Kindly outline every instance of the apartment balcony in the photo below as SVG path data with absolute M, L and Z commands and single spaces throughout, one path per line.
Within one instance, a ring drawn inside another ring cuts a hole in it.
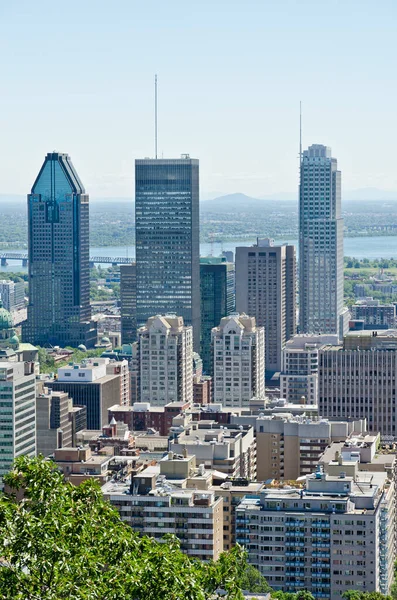
M 329 589 L 330 587 L 330 583 L 312 582 L 312 586 L 315 587 L 317 587 Z
M 285 525 L 288 526 L 298 526 L 300 527 L 305 525 L 305 521 L 304 520 L 288 519 L 285 521 Z
M 285 554 L 286 556 L 297 557 L 302 557 L 304 556 L 304 552 L 296 551 L 286 551 Z
M 304 577 L 305 574 L 304 569 L 297 570 L 293 569 L 286 569 L 285 572 L 285 576 L 286 578 L 290 577 Z
M 305 546 L 305 542 L 292 541 L 290 540 L 288 541 L 286 541 L 286 546 L 299 547 L 303 547 Z
M 288 586 L 299 587 L 305 587 L 306 585 L 304 580 L 298 581 L 293 581 L 286 579 L 285 581 Z
M 312 544 L 313 547 L 322 548 L 330 548 L 330 543 L 328 542 L 313 541 Z
M 330 552 L 327 552 L 315 551 L 313 552 L 312 553 L 312 557 L 317 558 L 330 558 Z
M 284 564 L 287 566 L 304 567 L 305 565 L 304 561 L 288 561 Z
M 330 564 L 325 562 L 312 562 L 310 566 L 313 568 L 330 569 Z
M 330 532 L 312 532 L 312 534 L 311 534 L 313 538 L 325 538 L 329 539 L 330 537 Z
M 311 525 L 313 526 L 311 527 L 317 527 L 326 528 L 330 529 L 330 524 L 328 521 L 324 521 L 318 520 L 320 521 L 312 521 Z
M 298 537 L 303 538 L 305 537 L 305 532 L 303 531 L 295 531 L 291 532 L 287 531 L 285 534 L 285 537 L 288 538 L 294 538 Z
M 250 541 L 248 537 L 242 537 L 237 534 L 236 535 L 236 542 L 240 544 L 246 545 L 249 544 Z
M 330 570 L 328 569 L 327 571 L 321 572 L 313 572 L 311 573 L 311 577 L 314 579 L 323 579 L 321 580 L 325 583 L 329 583 L 330 581 Z

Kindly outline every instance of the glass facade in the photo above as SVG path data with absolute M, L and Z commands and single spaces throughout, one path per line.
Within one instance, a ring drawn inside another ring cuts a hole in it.
M 200 353 L 203 363 L 203 369 L 206 374 L 210 374 L 212 370 L 211 335 L 212 328 L 219 326 L 221 318 L 230 315 L 235 310 L 235 279 L 234 264 L 226 262 L 224 258 L 200 258 L 201 311 L 201 336 Z
M 76 346 L 82 343 L 90 347 L 96 343 L 96 331 L 90 320 L 91 315 L 89 295 L 89 198 L 67 154 L 48 153 L 45 161 L 28 197 L 29 290 L 28 320 L 23 332 L 25 341 L 42 345 L 47 343 Z
M 331 157 L 331 149 L 321 145 L 312 145 L 303 154 L 300 175 L 299 237 L 300 307 L 300 332 L 305 333 L 339 333 L 339 318 L 343 311 L 343 220 L 341 216 L 341 173 L 337 169 L 337 160 Z
M 121 338 L 122 344 L 129 344 L 135 342 L 137 338 L 136 309 L 136 264 L 131 264 L 129 265 L 120 265 L 120 292 L 121 314 Z
M 137 160 L 135 172 L 136 198 L 135 206 L 136 216 L 136 235 L 137 327 L 143 326 L 151 316 L 170 313 L 183 317 L 185 324 L 193 325 L 195 349 L 198 349 L 200 341 L 200 283 L 199 260 L 199 160 L 187 158 L 175 159 L 151 159 Z

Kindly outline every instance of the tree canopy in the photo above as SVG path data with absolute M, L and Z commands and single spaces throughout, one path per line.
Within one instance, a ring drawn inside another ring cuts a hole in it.
M 229 552 L 223 553 L 217 562 L 204 563 L 181 553 L 178 539 L 170 536 L 161 544 L 148 537 L 141 537 L 120 519 L 119 515 L 103 497 L 99 485 L 88 480 L 77 487 L 65 482 L 55 464 L 42 458 L 33 459 L 21 457 L 16 460 L 13 471 L 3 479 L 12 492 L 0 496 L 0 597 L 5 600 L 202 600 L 218 598 L 217 589 L 224 589 L 228 600 L 242 599 L 241 584 L 247 565 L 244 551 L 238 546 Z

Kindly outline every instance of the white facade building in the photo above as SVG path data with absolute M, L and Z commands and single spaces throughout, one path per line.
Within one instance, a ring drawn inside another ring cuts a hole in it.
M 34 368 L 34 363 L 0 362 L 0 490 L 2 486 L 2 478 L 11 469 L 14 459 L 25 454 L 33 458 L 36 454 L 36 384 Z
M 257 327 L 255 318 L 242 314 L 237 313 L 221 319 L 220 326 L 212 329 L 213 367 L 213 396 L 214 402 L 219 402 L 226 406 L 248 406 L 252 396 L 261 397 L 265 395 L 265 333 L 263 327 Z
M 304 400 L 307 404 L 318 404 L 318 359 L 319 349 L 323 347 L 327 344 L 338 344 L 338 336 L 330 334 L 315 335 L 305 334 L 300 334 L 295 336 L 290 340 L 286 344 L 282 354 L 282 370 L 280 376 L 280 393 L 281 397 L 286 399 L 289 403 L 296 404 L 300 403 Z
M 144 402 L 149 402 L 154 406 L 163 406 L 171 402 L 191 402 L 193 398 L 193 333 L 192 326 L 184 326 L 183 317 L 172 315 L 158 316 L 148 318 L 147 325 L 138 329 L 138 357 L 139 401 Z
M 341 339 L 348 327 L 349 312 L 343 305 L 343 220 L 341 216 L 341 172 L 337 170 L 337 160 L 331 156 L 331 148 L 315 143 L 303 152 L 300 171 L 299 236 L 299 247 L 300 333 L 337 333 Z

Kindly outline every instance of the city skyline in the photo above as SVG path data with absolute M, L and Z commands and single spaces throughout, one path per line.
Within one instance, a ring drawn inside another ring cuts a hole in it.
M 360 4 L 360 10 L 329 11 L 326 6 L 311 1 L 298 5 L 288 2 L 202 3 L 189 9 L 181 1 L 136 7 L 123 0 L 116 11 L 100 0 L 92 11 L 89 3 L 81 6 L 74 0 L 55 9 L 43 0 L 35 2 L 1 7 L 1 51 L 10 58 L 1 68 L 4 91 L 0 100 L 0 109 L 3 116 L 0 173 L 3 192 L 22 194 L 35 174 L 34 154 L 55 148 L 68 150 L 80 166 L 92 196 L 132 196 L 134 158 L 154 155 L 154 73 L 159 77 L 159 156 L 171 157 L 187 151 L 201 159 L 203 193 L 241 191 L 255 197 L 295 189 L 298 175 L 299 101 L 303 102 L 303 140 L 305 145 L 323 140 L 330 145 L 344 166 L 346 190 L 367 187 L 397 189 L 393 155 L 396 86 L 391 74 L 397 53 L 393 40 L 396 4 L 386 0 L 381 11 L 369 1 Z M 43 39 L 57 52 L 45 52 L 36 39 Z M 71 34 L 85 39 L 85 44 L 70 45 Z M 15 163 L 16 152 L 24 166 L 22 173 Z M 338 31 L 338 46 L 331 45 L 333 32 Z

